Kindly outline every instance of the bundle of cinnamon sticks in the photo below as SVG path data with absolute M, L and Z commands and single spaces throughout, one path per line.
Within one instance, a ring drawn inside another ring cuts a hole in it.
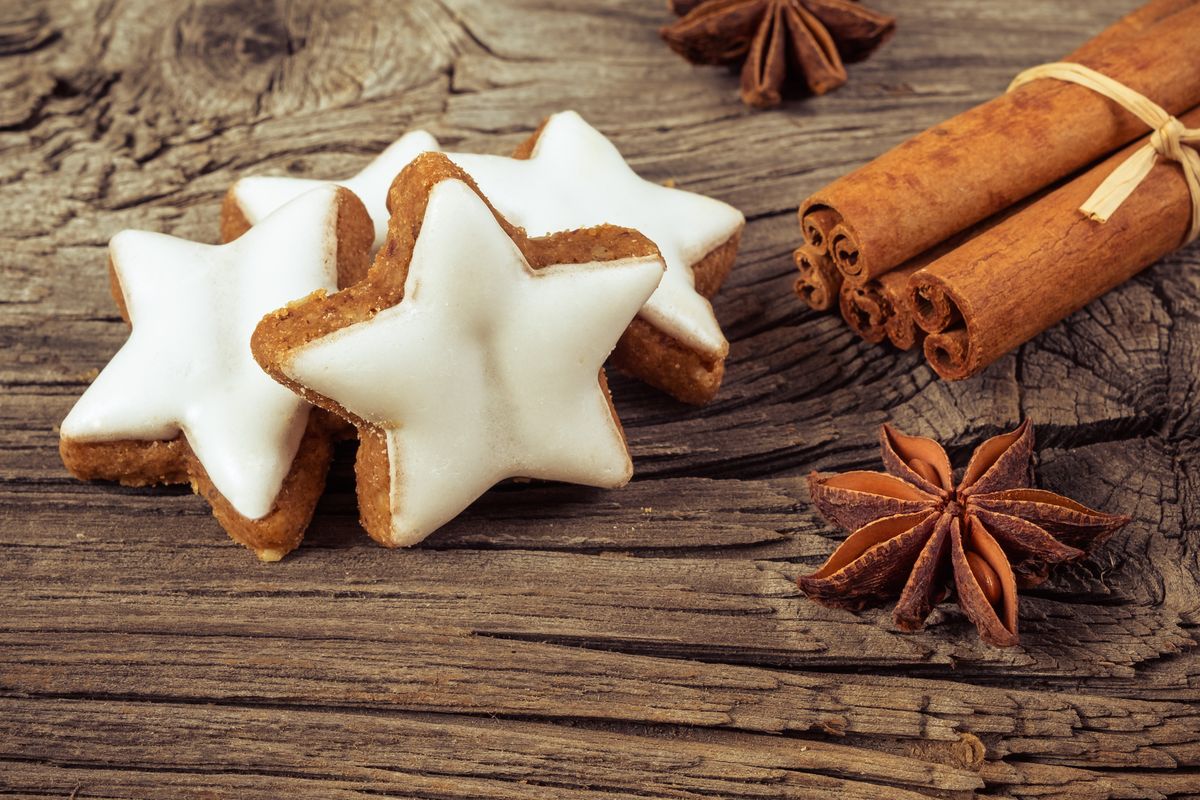
M 1147 124 L 1112 100 L 1082 85 L 1040 77 L 924 132 L 808 198 L 798 210 L 805 244 L 795 251 L 798 296 L 816 310 L 838 308 L 849 325 L 869 342 L 888 340 L 904 350 L 921 344 L 932 367 L 945 379 L 965 379 L 1185 243 L 1191 230 L 1193 199 L 1179 163 L 1160 158 L 1141 183 L 1105 223 L 1090 219 L 1078 209 L 1114 170 L 1151 139 Z M 1063 60 L 1091 68 L 1157 103 L 1189 128 L 1200 126 L 1200 0 L 1152 0 L 1104 31 Z

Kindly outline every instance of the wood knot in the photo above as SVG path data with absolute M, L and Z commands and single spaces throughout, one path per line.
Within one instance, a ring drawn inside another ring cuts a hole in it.
M 278 57 L 291 55 L 303 46 L 302 40 L 293 41 L 287 29 L 279 19 L 262 20 L 248 30 L 243 32 L 236 42 L 235 51 L 246 60 L 252 63 L 262 63 Z
M 978 771 L 982 768 L 986 757 L 986 747 L 978 737 L 970 733 L 964 733 L 957 742 L 952 745 L 952 763 L 962 768 Z
M 203 64 L 218 77 L 237 81 L 246 67 L 257 67 L 290 56 L 303 48 L 304 39 L 292 36 L 275 3 L 268 0 L 247 3 L 227 0 L 227 2 L 193 6 L 178 20 L 176 44 L 181 60 Z

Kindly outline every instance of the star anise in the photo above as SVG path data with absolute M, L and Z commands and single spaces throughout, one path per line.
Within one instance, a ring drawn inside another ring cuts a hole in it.
M 741 97 L 747 105 L 768 108 L 780 104 L 790 70 L 800 74 L 811 93 L 819 95 L 841 86 L 848 79 L 843 62 L 862 60 L 891 35 L 895 25 L 892 17 L 866 9 L 853 0 L 668 0 L 671 10 L 683 18 L 661 30 L 662 37 L 672 49 L 695 64 L 736 64 L 744 61 L 741 77 Z
M 856 471 L 821 478 L 814 472 L 808 480 L 814 504 L 828 520 L 852 532 L 818 571 L 797 581 L 808 597 L 823 604 L 857 610 L 899 596 L 892 616 L 902 630 L 919 630 L 932 609 L 955 589 L 958 603 L 986 643 L 1010 647 L 1018 642 L 1018 587 L 1032 587 L 1046 579 L 1051 566 L 1083 557 L 1087 548 L 1102 541 L 1131 519 L 1102 513 L 1051 492 L 1032 488 L 1033 428 L 1027 420 L 1014 431 L 991 438 L 975 450 L 957 486 L 946 451 L 932 439 L 905 435 L 884 424 L 880 437 L 885 472 Z

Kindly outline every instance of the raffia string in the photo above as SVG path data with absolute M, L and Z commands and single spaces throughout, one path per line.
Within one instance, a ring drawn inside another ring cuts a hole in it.
M 1110 99 L 1141 119 L 1153 132 L 1148 143 L 1133 154 L 1111 174 L 1079 209 L 1086 216 L 1102 223 L 1106 222 L 1150 173 L 1159 156 L 1178 162 L 1181 166 L 1192 198 L 1192 222 L 1185 244 L 1200 238 L 1200 152 L 1196 149 L 1200 142 L 1200 129 L 1189 129 L 1154 102 L 1139 93 L 1101 73 L 1076 63 L 1058 62 L 1034 67 L 1019 74 L 1009 86 L 1009 92 L 1036 79 L 1050 78 L 1081 85 Z

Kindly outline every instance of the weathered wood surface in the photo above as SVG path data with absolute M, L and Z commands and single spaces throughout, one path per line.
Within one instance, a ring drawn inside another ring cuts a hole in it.
M 53 0 L 0 5 L 0 739 L 0 793 L 14 797 L 843 798 L 1200 798 L 1200 280 L 1200 251 L 1179 253 L 962 385 L 939 383 L 918 357 L 860 343 L 834 318 L 803 311 L 790 292 L 796 205 L 804 194 L 914 132 L 999 91 L 1018 69 L 1060 55 L 1134 5 L 1134 0 L 872 0 L 900 17 L 899 35 L 835 95 L 756 114 L 736 102 L 736 77 L 682 63 L 656 40 L 663 4 L 644 0 L 438 0 L 283 3 Z M 715 305 L 734 345 L 725 388 L 715 405 L 692 411 L 618 376 L 612 382 L 639 468 L 636 483 L 617 493 L 548 486 L 502 487 L 418 549 L 386 552 L 356 529 L 349 450 L 342 453 L 306 545 L 281 564 L 263 567 L 221 533 L 200 500 L 181 490 L 133 490 L 72 482 L 57 461 L 55 423 L 126 335 L 106 290 L 103 246 L 118 229 L 136 226 L 212 242 L 223 189 L 247 170 L 332 177 L 351 173 L 405 129 L 424 126 L 452 147 L 504 153 L 546 114 L 570 106 L 607 132 L 643 175 L 725 198 L 749 216 L 742 257 Z M 806 603 L 791 578 L 823 560 L 837 537 L 806 507 L 805 473 L 873 465 L 875 425 L 884 420 L 950 442 L 953 456 L 1026 414 L 1038 421 L 1042 484 L 1134 519 L 1127 531 L 1023 601 L 1023 647 L 1005 652 L 983 646 L 952 606 L 937 611 L 926 633 L 900 634 L 883 611 L 851 615 Z

